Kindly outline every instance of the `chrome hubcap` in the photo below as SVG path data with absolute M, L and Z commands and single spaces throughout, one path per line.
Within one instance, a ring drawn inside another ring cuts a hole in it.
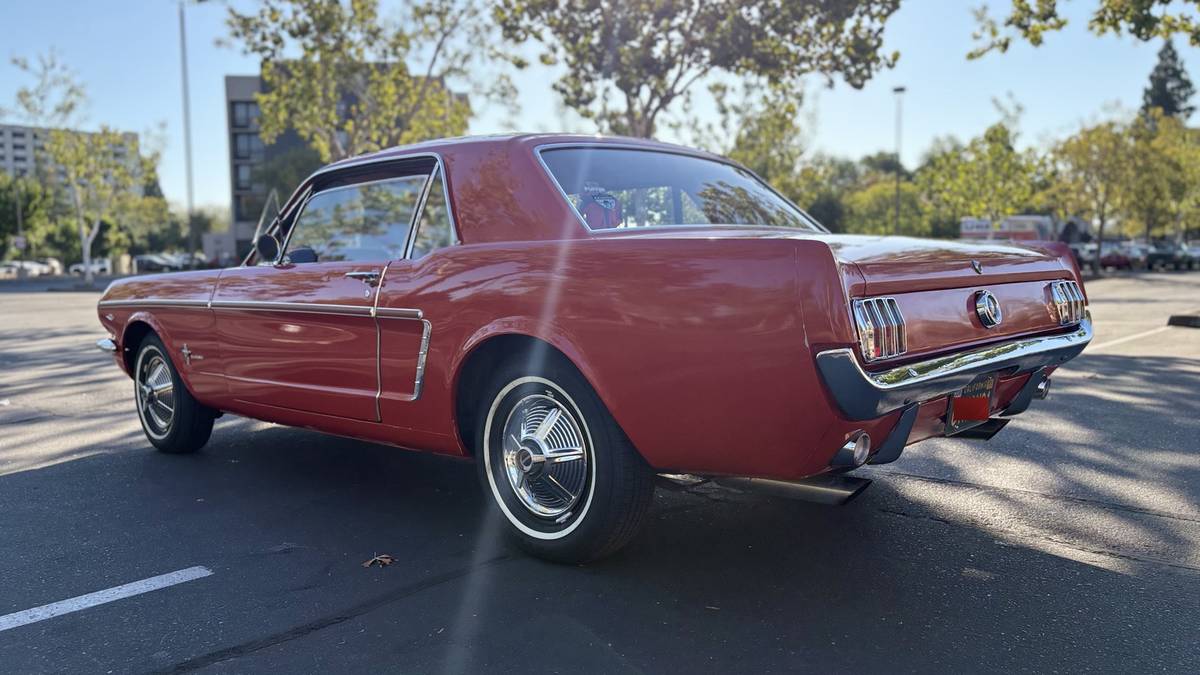
M 138 404 L 144 420 L 159 434 L 164 433 L 168 430 L 173 419 L 175 403 L 172 378 L 169 368 L 162 356 L 157 354 L 146 359 L 139 370 L 137 383 L 138 389 Z
M 538 394 L 524 397 L 515 405 L 505 424 L 502 450 L 505 473 L 512 489 L 526 508 L 538 517 L 555 518 L 567 513 L 579 500 L 585 488 L 587 477 L 587 456 L 583 434 L 579 424 L 568 408 L 549 396 Z

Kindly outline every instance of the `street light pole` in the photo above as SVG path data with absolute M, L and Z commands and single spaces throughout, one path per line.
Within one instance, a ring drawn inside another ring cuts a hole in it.
M 181 56 L 183 111 L 184 141 L 186 171 L 187 221 L 189 248 L 189 259 L 191 268 L 195 266 L 194 254 L 197 246 L 193 221 L 194 199 L 192 151 L 190 115 L 190 99 L 187 54 L 185 17 L 185 0 L 180 0 L 178 7 Z
M 900 230 L 901 189 L 901 174 L 902 170 L 901 159 L 902 100 L 902 96 L 907 88 L 903 86 L 897 86 L 892 89 L 895 96 L 895 159 L 896 163 L 895 170 L 895 191 L 894 234 L 898 235 Z

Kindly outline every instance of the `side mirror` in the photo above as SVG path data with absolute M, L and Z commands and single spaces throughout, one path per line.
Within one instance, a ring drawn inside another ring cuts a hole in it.
M 267 234 L 263 234 L 256 239 L 255 244 L 255 249 L 259 262 L 273 263 L 277 261 L 280 251 L 280 245 L 277 239 L 273 235 Z

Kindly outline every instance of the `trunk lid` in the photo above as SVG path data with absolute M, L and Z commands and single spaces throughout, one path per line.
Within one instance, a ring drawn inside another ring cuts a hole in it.
M 865 295 L 872 296 L 928 290 L 970 287 L 982 285 L 1054 279 L 1072 275 L 1061 258 L 1053 252 L 1000 242 L 967 242 L 918 239 L 914 238 L 846 235 L 824 235 L 823 239 L 840 262 L 856 265 L 865 279 Z

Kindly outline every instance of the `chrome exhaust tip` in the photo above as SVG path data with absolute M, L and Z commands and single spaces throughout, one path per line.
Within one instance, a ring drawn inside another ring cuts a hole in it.
M 1036 386 L 1035 397 L 1040 400 L 1048 398 L 1051 382 L 1050 378 L 1046 377 Z
M 830 464 L 833 468 L 855 468 L 864 464 L 869 457 L 871 449 L 871 439 L 867 433 L 859 431 L 852 435 L 850 439 L 835 454 Z

